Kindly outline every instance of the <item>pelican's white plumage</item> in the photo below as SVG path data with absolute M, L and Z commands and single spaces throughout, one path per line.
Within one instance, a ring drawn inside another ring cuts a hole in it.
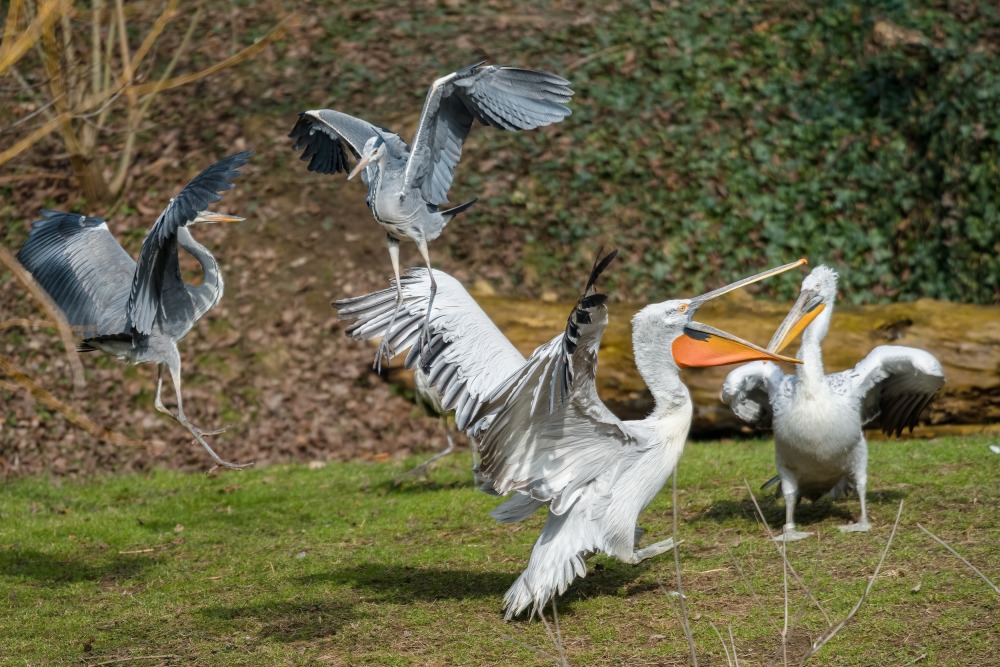
M 934 356 L 920 349 L 898 346 L 877 346 L 853 369 L 828 375 L 824 371 L 820 346 L 828 330 L 836 297 L 837 274 L 826 266 L 818 266 L 804 279 L 799 299 L 773 337 L 768 349 L 779 352 L 802 330 L 802 344 L 798 355 L 804 362 L 795 375 L 786 375 L 774 364 L 755 362 L 739 367 L 727 376 L 721 397 L 742 420 L 759 427 L 774 429 L 777 475 L 765 487 L 779 481 L 786 504 L 786 522 L 780 540 L 793 541 L 810 535 L 795 529 L 794 508 L 800 497 L 815 499 L 828 493 L 837 498 L 855 490 L 859 494 L 861 515 L 857 523 L 841 527 L 846 531 L 868 531 L 870 526 L 866 506 L 867 444 L 862 428 L 876 425 L 890 435 L 914 427 L 920 414 L 944 382 L 943 370 Z
M 583 294 L 570 314 L 565 331 L 523 358 L 455 279 L 440 271 L 434 271 L 439 288 L 430 316 L 430 337 L 422 347 L 419 338 L 427 305 L 429 276 L 424 269 L 412 269 L 401 279 L 403 302 L 388 346 L 399 351 L 412 346 L 406 365 L 422 367 L 442 396 L 442 407 L 456 410 L 456 423 L 479 441 L 484 492 L 514 495 L 491 513 L 500 522 L 521 522 L 543 505 L 548 505 L 548 516 L 526 568 L 504 597 L 507 620 L 528 609 L 538 612 L 553 595 L 561 594 L 575 578 L 586 574 L 585 558 L 598 551 L 633 564 L 673 548 L 672 538 L 638 550 L 637 518 L 666 482 L 682 452 L 692 415 L 691 397 L 679 376 L 679 365 L 707 365 L 776 357 L 757 347 L 691 319 L 700 304 L 744 284 L 798 265 L 788 265 L 693 299 L 669 301 L 644 307 L 632 320 L 635 363 L 657 402 L 653 413 L 644 420 L 621 421 L 599 399 L 595 384 L 598 346 L 607 323 L 606 296 L 595 292 L 595 279 L 614 257 L 613 252 L 595 265 Z M 395 305 L 395 289 L 336 302 L 339 317 L 360 320 L 346 331 L 355 338 L 370 339 L 385 333 Z M 715 353 L 722 343 L 724 359 Z

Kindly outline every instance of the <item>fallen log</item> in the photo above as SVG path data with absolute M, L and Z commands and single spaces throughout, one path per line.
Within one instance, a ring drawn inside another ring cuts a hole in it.
M 836 372 L 853 366 L 877 345 L 890 344 L 916 347 L 934 353 L 944 368 L 947 382 L 925 413 L 914 435 L 926 437 L 947 433 L 1000 429 L 1000 307 L 959 304 L 932 300 L 869 306 L 837 305 L 830 331 L 823 344 L 826 372 Z M 652 409 L 652 398 L 635 368 L 632 352 L 630 319 L 644 305 L 610 302 L 609 324 L 602 340 L 597 380 L 601 397 L 618 416 L 625 419 L 642 418 Z M 475 299 L 524 355 L 562 331 L 572 304 L 508 299 L 478 293 Z M 695 319 L 764 346 L 792 304 L 757 301 L 749 296 L 735 294 L 701 308 Z M 713 437 L 752 432 L 718 399 L 722 384 L 731 367 L 683 370 L 683 375 L 696 408 L 691 432 L 694 437 Z M 412 375 L 394 364 L 389 379 L 412 388 Z M 797 348 L 795 342 L 785 352 L 793 355 Z

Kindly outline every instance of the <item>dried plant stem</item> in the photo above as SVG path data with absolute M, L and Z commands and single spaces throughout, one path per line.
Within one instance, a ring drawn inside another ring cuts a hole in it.
M 58 413 L 93 436 L 112 444 L 139 447 L 145 447 L 146 443 L 128 437 L 115 431 L 101 427 L 87 417 L 59 399 L 35 382 L 9 359 L 0 354 L 0 370 L 5 374 L 17 385 L 26 390 L 45 406 Z
M 978 575 L 992 588 L 995 593 L 1000 594 L 1000 588 L 989 579 L 986 575 L 973 565 L 965 558 L 949 545 L 929 530 L 917 522 L 916 526 L 929 536 L 944 547 L 951 553 L 961 560 L 965 565 Z
M 805 591 L 807 595 L 823 616 L 828 626 L 832 626 L 832 622 L 821 604 L 808 587 L 787 559 L 784 550 L 775 543 L 771 538 L 771 530 L 759 504 L 747 480 L 743 480 L 746 487 L 758 514 L 765 528 L 769 540 L 771 540 L 778 552 L 782 557 L 784 563 L 797 582 Z
M 854 616 L 863 604 L 874 583 L 883 564 L 898 528 L 902 513 L 904 502 L 900 501 L 896 518 L 891 532 L 879 561 L 861 597 L 849 613 L 839 624 L 815 641 L 800 661 L 800 665 L 804 665 L 807 660 L 816 653 L 840 631 Z
M 691 655 L 692 667 L 698 667 L 697 655 L 688 616 L 686 610 L 686 605 L 683 593 L 681 571 L 678 550 L 678 514 L 677 467 L 676 464 L 672 474 L 673 530 L 674 546 L 673 550 L 678 598 L 681 612 L 683 627 Z
M 729 547 L 727 545 L 726 549 L 741 579 L 746 586 L 757 605 L 762 610 L 767 621 L 772 628 L 777 629 L 775 622 L 766 606 L 757 594 L 752 584 L 743 571 Z
M 733 667 L 733 663 L 731 655 L 728 647 L 720 632 L 712 621 L 708 621 L 710 626 L 716 634 L 724 650 L 726 657 L 728 667 Z
M 9 270 L 42 307 L 46 314 L 57 329 L 64 346 L 70 366 L 76 392 L 81 392 L 84 387 L 84 376 L 82 364 L 76 350 L 76 339 L 62 313 L 43 289 L 41 289 L 28 272 L 24 269 L 11 252 L 4 247 L 0 245 L 0 264 Z

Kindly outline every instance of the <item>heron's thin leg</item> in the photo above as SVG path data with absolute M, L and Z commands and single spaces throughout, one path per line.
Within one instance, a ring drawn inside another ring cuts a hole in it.
M 447 447 L 443 450 L 437 453 L 422 463 L 405 473 L 395 480 L 395 486 L 401 484 L 402 480 L 409 477 L 427 473 L 427 469 L 430 464 L 439 459 L 450 454 L 454 451 L 454 442 L 451 432 L 451 428 L 445 415 L 441 415 L 441 420 L 445 434 L 447 443 Z
M 161 395 L 163 380 L 163 375 L 165 367 L 165 364 L 161 363 L 158 366 L 158 372 L 156 394 L 154 404 L 155 409 L 160 412 L 170 416 L 176 420 L 178 418 L 166 408 L 162 402 Z
M 399 265 L 399 241 L 387 233 L 387 245 L 394 272 L 397 296 L 394 310 L 378 348 L 376 358 L 373 366 L 377 373 L 381 373 L 381 363 L 383 356 L 388 365 L 394 353 L 388 342 L 391 337 L 393 324 L 401 308 L 403 298 L 402 294 Z
M 429 257 L 428 247 L 425 239 L 421 238 L 417 242 L 418 249 L 427 267 L 430 280 L 430 293 L 423 327 L 417 344 L 420 348 L 427 344 L 429 336 L 429 327 L 431 319 L 431 315 L 437 287 Z
M 243 464 L 237 464 L 226 461 L 220 458 L 204 439 L 202 435 L 217 433 L 222 431 L 210 432 L 204 432 L 189 422 L 184 414 L 182 401 L 181 386 L 181 378 L 179 356 L 176 356 L 168 366 L 175 389 L 177 405 L 177 415 L 175 419 L 187 429 L 211 456 L 218 466 L 236 470 L 254 465 L 253 461 Z

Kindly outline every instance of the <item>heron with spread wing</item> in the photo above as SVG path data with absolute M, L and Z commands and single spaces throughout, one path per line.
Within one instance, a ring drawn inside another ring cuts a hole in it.
M 673 548 L 672 538 L 638 549 L 637 517 L 665 484 L 680 458 L 692 417 L 692 402 L 678 371 L 683 367 L 720 365 L 756 359 L 795 361 L 766 351 L 736 337 L 692 320 L 699 306 L 727 292 L 800 265 L 804 260 L 753 276 L 695 298 L 672 300 L 647 306 L 633 317 L 633 346 L 636 366 L 653 394 L 656 408 L 645 420 L 621 421 L 599 399 L 595 385 L 598 349 L 607 321 L 607 297 L 594 289 L 597 278 L 616 255 L 612 253 L 595 263 L 583 294 L 571 312 L 564 332 L 540 347 L 526 361 L 454 278 L 435 270 L 440 292 L 431 312 L 428 339 L 421 338 L 430 275 L 424 269 L 411 269 L 400 282 L 403 298 L 399 327 L 390 331 L 395 290 L 391 289 L 334 303 L 341 318 L 358 319 L 346 332 L 358 340 L 387 335 L 393 351 L 412 347 L 405 363 L 423 368 L 442 396 L 443 408 L 456 410 L 456 424 L 479 442 L 484 491 L 499 495 L 515 494 L 490 514 L 500 522 L 521 522 L 545 504 L 549 514 L 525 570 L 505 595 L 505 618 L 510 619 L 528 609 L 537 614 L 551 597 L 562 593 L 575 578 L 586 574 L 585 558 L 600 551 L 632 565 Z
M 211 212 L 206 207 L 220 200 L 220 192 L 231 189 L 239 168 L 247 163 L 253 151 L 245 151 L 225 158 L 201 172 L 165 207 L 144 241 L 136 263 L 111 234 L 103 218 L 46 210 L 34 224 L 17 258 L 62 311 L 70 325 L 83 335 L 80 351 L 101 350 L 131 364 L 153 362 L 159 365 L 154 407 L 181 423 L 221 467 L 239 469 L 253 464 L 234 464 L 221 459 L 203 438 L 226 430 L 205 431 L 193 425 L 184 414 L 181 392 L 180 356 L 177 345 L 198 321 L 221 300 L 224 286 L 220 268 L 212 254 L 192 237 L 189 227 L 199 223 L 232 223 L 245 218 Z M 184 284 L 177 257 L 181 248 L 193 255 L 202 267 L 203 279 L 199 285 Z M 164 370 L 170 373 L 176 392 L 177 414 L 171 413 L 160 401 Z
M 779 482 L 786 506 L 786 522 L 776 541 L 796 541 L 813 534 L 795 529 L 794 510 L 801 496 L 814 500 L 829 493 L 835 499 L 856 490 L 860 500 L 860 519 L 855 523 L 839 527 L 845 533 L 870 530 L 866 504 L 868 450 L 863 427 L 878 426 L 887 434 L 901 434 L 905 428 L 913 429 L 922 411 L 945 381 L 941 366 L 933 354 L 914 348 L 888 345 L 876 347 L 855 368 L 829 375 L 824 372 L 820 346 L 830 326 L 837 288 L 837 273 L 825 266 L 817 266 L 803 281 L 799 298 L 773 336 L 768 349 L 778 354 L 801 333 L 802 341 L 798 356 L 803 360 L 795 375 L 785 375 L 775 364 L 751 363 L 736 369 L 727 376 L 721 397 L 744 422 L 774 430 L 777 476 L 765 484 L 766 488 Z
M 300 159 L 309 161 L 308 170 L 328 174 L 349 171 L 349 151 L 358 161 L 347 177 L 351 179 L 360 172 L 368 187 L 367 204 L 373 216 L 387 234 L 388 249 L 397 285 L 399 281 L 399 244 L 402 239 L 413 240 L 429 270 L 428 242 L 436 240 L 450 219 L 467 209 L 476 199 L 442 211 L 463 147 L 474 121 L 505 130 L 529 130 L 559 122 L 572 112 L 565 106 L 574 94 L 566 80 L 548 72 L 478 63 L 435 80 L 427 95 L 411 148 L 394 132 L 335 110 L 303 111 L 289 136 L 295 140 L 294 149 L 304 149 Z M 380 346 L 375 361 L 376 370 L 394 354 L 386 336 Z M 426 317 L 428 322 L 438 286 L 431 272 Z M 397 293 L 397 311 L 403 297 Z

